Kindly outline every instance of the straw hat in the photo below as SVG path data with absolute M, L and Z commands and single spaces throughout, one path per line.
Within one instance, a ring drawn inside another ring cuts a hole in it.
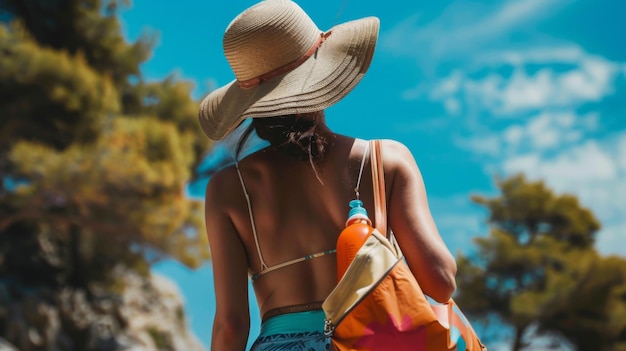
M 212 92 L 204 98 L 200 106 L 199 119 L 202 130 L 210 139 L 221 140 L 245 118 L 267 117 L 317 111 L 329 107 L 348 94 L 361 79 L 367 70 L 372 58 L 378 34 L 379 20 L 373 17 L 342 23 L 323 33 L 299 6 L 290 0 L 265 0 L 247 9 L 232 21 L 224 34 L 223 43 L 225 55 L 236 77 L 234 81 Z

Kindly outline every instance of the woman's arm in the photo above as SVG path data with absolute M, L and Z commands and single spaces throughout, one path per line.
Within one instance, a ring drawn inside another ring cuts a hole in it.
M 457 268 L 455 260 L 443 241 L 438 231 L 429 209 L 426 192 L 422 176 L 411 152 L 403 144 L 389 140 L 383 142 L 384 161 L 386 173 L 390 176 L 391 190 L 388 199 L 388 222 L 401 248 L 409 266 L 424 292 L 437 301 L 444 302 L 449 300 L 456 288 L 455 277 Z
M 214 276 L 214 285 L 216 300 L 216 312 L 214 320 L 211 349 L 220 351 L 227 350 L 245 351 L 250 325 L 247 283 L 247 259 L 244 247 L 224 206 L 224 201 L 229 196 L 227 183 L 223 172 L 218 172 L 207 185 L 205 208 L 205 222 L 211 251 Z

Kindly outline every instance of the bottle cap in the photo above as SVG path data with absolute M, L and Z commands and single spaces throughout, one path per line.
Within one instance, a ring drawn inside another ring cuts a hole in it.
M 352 200 L 348 203 L 351 208 L 349 212 L 348 219 L 356 218 L 360 218 L 369 219 L 368 216 L 367 211 L 363 206 L 363 202 L 360 200 Z

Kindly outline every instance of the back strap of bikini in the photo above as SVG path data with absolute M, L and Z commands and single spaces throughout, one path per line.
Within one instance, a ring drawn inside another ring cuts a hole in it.
M 261 271 L 267 270 L 268 268 L 267 264 L 264 262 L 259 243 L 253 214 L 251 204 L 250 197 L 248 193 L 241 173 L 239 168 L 239 164 L 237 161 L 235 164 L 236 168 L 243 190 L 246 200 L 248 208 L 251 225 L 256 246 L 261 265 Z
M 257 279 L 262 275 L 281 268 L 297 263 L 331 254 L 336 253 L 336 249 L 331 249 L 302 257 L 295 259 L 263 269 L 259 272 L 250 276 L 253 281 Z

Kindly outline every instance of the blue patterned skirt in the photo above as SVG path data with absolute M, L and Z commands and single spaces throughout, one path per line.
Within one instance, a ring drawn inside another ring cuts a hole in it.
M 323 333 L 324 320 L 325 316 L 323 311 L 319 310 L 310 311 L 284 314 L 270 318 L 262 324 L 260 334 L 252 346 L 251 351 L 281 351 L 285 350 L 302 351 L 325 351 L 331 349 L 330 340 L 325 337 Z

